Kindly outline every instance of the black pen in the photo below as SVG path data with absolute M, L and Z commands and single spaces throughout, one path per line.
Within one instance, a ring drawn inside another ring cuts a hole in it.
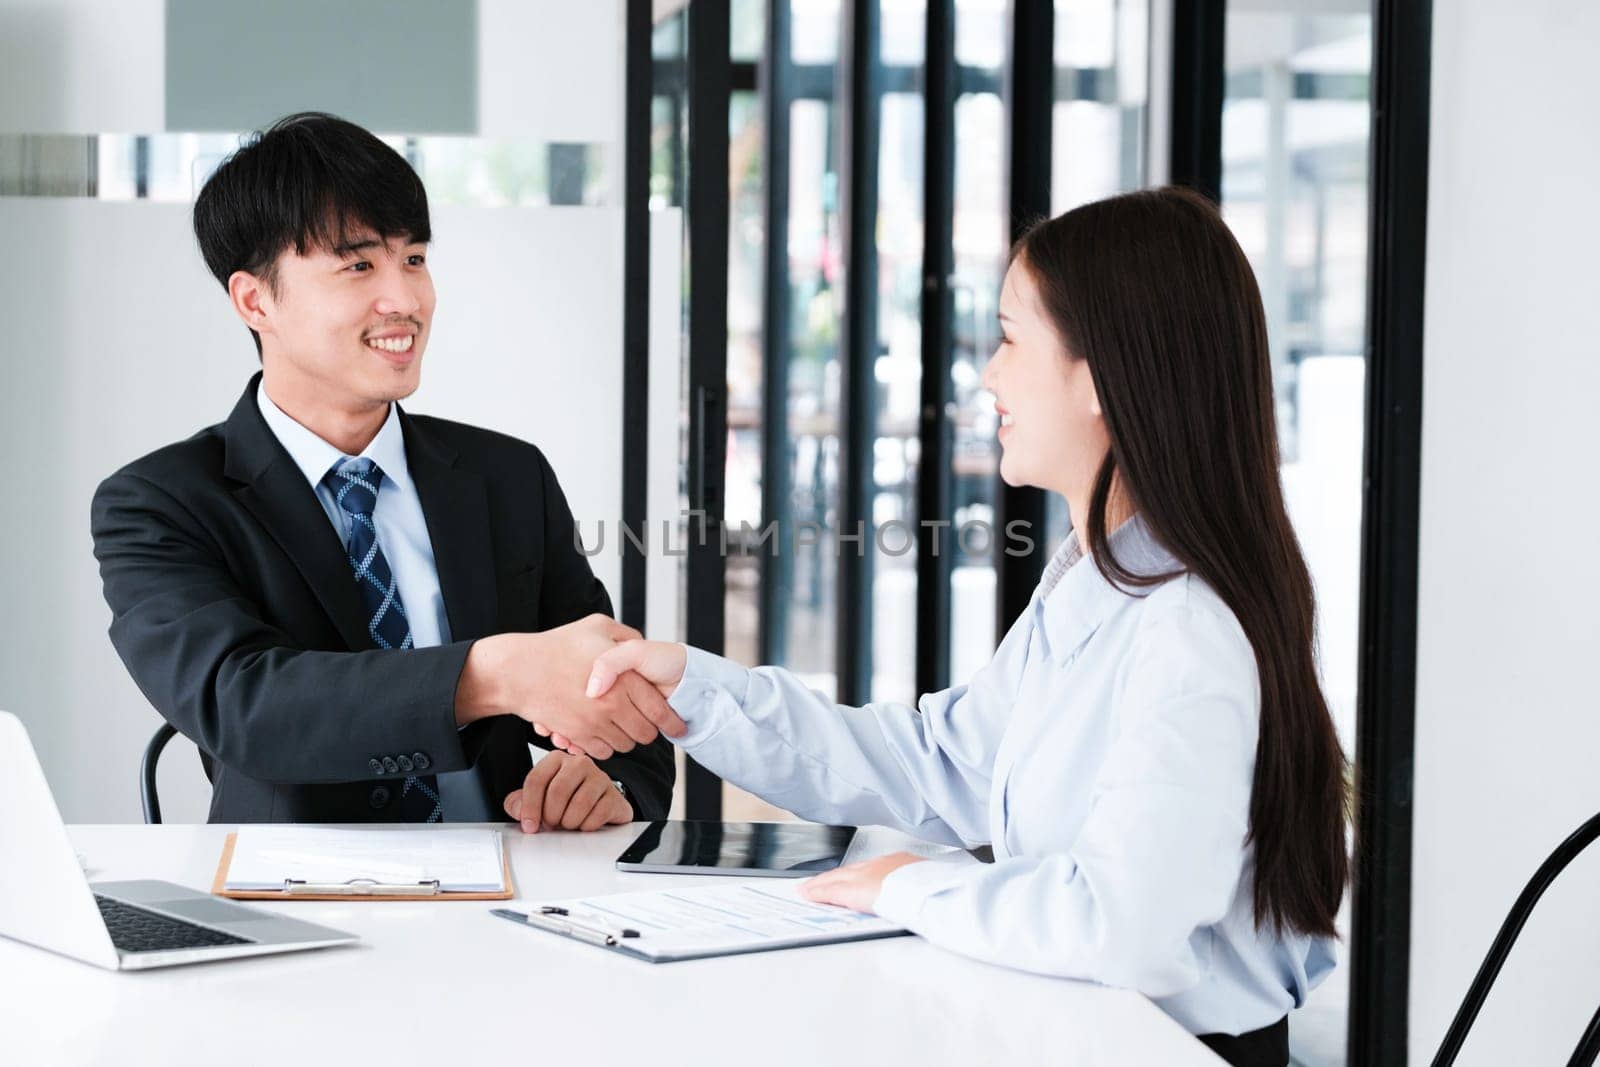
M 553 905 L 540 906 L 540 914 L 547 915 L 553 915 L 565 917 L 571 915 L 567 908 Z M 622 938 L 637 938 L 641 936 L 639 931 L 629 928 L 622 928 L 618 932 Z
M 641 936 L 637 930 L 626 927 L 615 932 L 586 925 L 570 919 L 566 909 L 545 906 L 540 908 L 540 914 L 527 914 L 509 909 L 492 908 L 490 914 L 512 921 L 547 930 L 606 947 L 618 945 L 619 939 L 633 939 Z

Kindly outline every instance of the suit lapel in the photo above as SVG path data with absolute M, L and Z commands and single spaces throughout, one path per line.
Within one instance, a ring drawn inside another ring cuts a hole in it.
M 459 466 L 457 454 L 402 410 L 401 419 L 407 454 L 407 462 L 422 505 L 449 624 L 451 641 L 473 640 L 490 634 L 495 629 L 497 604 L 486 486 L 481 476 Z
M 362 650 L 376 647 L 370 636 L 345 549 L 306 478 L 269 429 L 259 411 L 255 392 L 261 375 L 255 375 L 224 427 L 226 445 L 225 474 L 240 484 L 233 492 L 236 499 L 256 518 L 295 565 L 351 650 Z

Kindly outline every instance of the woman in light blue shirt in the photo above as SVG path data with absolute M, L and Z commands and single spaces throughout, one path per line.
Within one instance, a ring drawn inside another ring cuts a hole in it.
M 965 685 L 922 697 L 916 709 L 891 703 L 839 708 L 778 667 L 748 669 L 701 651 L 649 641 L 621 644 L 596 661 L 590 694 L 602 693 L 621 672 L 634 669 L 659 686 L 682 721 L 660 724 L 698 761 L 737 785 L 811 820 L 895 826 L 932 841 L 993 848 L 994 862 L 895 855 L 835 870 L 808 883 L 809 896 L 890 917 L 937 945 L 1009 967 L 1138 989 L 1233 1063 L 1287 1063 L 1287 1014 L 1333 966 L 1334 916 L 1346 884 L 1344 760 L 1314 663 L 1312 584 L 1282 501 L 1267 334 L 1257 285 L 1245 257 L 1209 202 L 1190 192 L 1165 188 L 1091 204 L 1034 227 L 1016 246 L 999 305 L 1004 337 L 984 373 L 1001 415 L 1002 478 L 1063 494 L 1076 526 L 992 660 Z

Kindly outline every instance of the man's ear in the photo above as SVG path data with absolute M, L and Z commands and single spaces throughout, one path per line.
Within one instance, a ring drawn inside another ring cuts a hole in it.
M 227 287 L 230 300 L 236 312 L 247 327 L 259 333 L 272 333 L 269 324 L 269 313 L 271 309 L 272 297 L 263 280 L 243 270 L 232 273 L 228 280 Z

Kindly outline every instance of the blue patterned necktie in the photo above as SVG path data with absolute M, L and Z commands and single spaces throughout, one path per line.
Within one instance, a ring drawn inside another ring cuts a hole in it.
M 381 649 L 411 649 L 412 635 L 394 575 L 380 546 L 373 516 L 383 473 L 373 460 L 364 458 L 339 460 L 324 478 L 324 484 L 332 491 L 341 510 L 350 518 L 346 548 L 374 644 Z M 441 822 L 442 809 L 435 776 L 412 776 L 404 780 L 398 809 L 403 822 Z

